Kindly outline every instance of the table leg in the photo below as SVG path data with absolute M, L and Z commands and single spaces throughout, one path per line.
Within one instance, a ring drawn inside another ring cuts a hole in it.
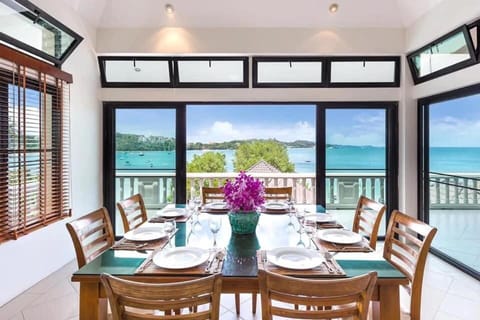
M 107 311 L 107 306 L 106 299 L 100 299 L 103 301 L 100 301 L 99 292 L 99 284 L 94 282 L 90 283 L 86 283 L 80 282 L 80 309 L 79 320 L 106 319 Z
M 380 285 L 379 288 L 380 320 L 400 320 L 400 304 L 399 289 L 398 285 Z M 374 309 L 374 317 L 376 313 Z

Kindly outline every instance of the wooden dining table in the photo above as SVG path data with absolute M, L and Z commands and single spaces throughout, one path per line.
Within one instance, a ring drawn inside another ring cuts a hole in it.
M 293 214 L 261 214 L 255 234 L 246 235 L 232 234 L 227 215 L 219 215 L 222 222 L 220 230 L 216 236 L 216 249 L 223 249 L 226 254 L 221 269 L 222 279 L 222 293 L 253 293 L 258 291 L 259 252 L 284 247 L 309 247 L 313 250 L 323 250 L 312 243 L 305 233 L 299 232 L 301 226 Z M 139 267 L 152 255 L 151 250 L 124 250 L 120 245 L 119 249 L 109 249 L 74 273 L 71 280 L 80 284 L 80 320 L 106 319 L 105 293 L 100 282 L 100 273 L 108 273 L 126 279 L 154 283 L 190 280 L 196 277 L 206 276 L 211 273 L 177 269 L 159 269 L 156 273 L 152 263 L 153 272 L 138 272 Z M 332 253 L 334 260 L 343 272 L 343 276 L 352 277 L 376 270 L 378 277 L 373 297 L 375 309 L 374 315 L 380 320 L 400 320 L 399 286 L 408 284 L 408 279 L 377 252 L 363 253 L 336 252 Z M 213 235 L 209 227 L 210 218 L 219 219 L 218 213 L 212 214 L 202 212 L 198 215 L 194 215 L 186 221 L 177 223 L 178 230 L 172 239 L 171 245 L 177 247 L 196 247 L 213 249 Z M 323 274 L 317 277 L 327 279 L 338 275 Z M 305 272 L 302 276 L 316 278 L 317 274 Z

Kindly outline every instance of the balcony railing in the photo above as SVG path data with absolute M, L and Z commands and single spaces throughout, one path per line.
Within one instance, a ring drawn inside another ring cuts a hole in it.
M 382 202 L 385 198 L 385 175 L 381 173 L 358 173 L 327 173 L 326 182 L 326 206 L 332 209 L 348 209 L 355 208 L 358 198 L 362 194 Z M 116 172 L 116 199 L 124 199 L 137 192 L 142 194 L 147 208 L 158 208 L 174 201 L 175 197 L 175 174 L 156 171 L 150 172 L 137 172 L 133 171 L 127 172 Z M 480 193 L 473 188 L 480 188 L 480 176 L 477 174 L 465 175 L 461 177 L 431 176 L 430 188 L 432 209 L 457 209 L 478 208 L 480 204 Z M 294 200 L 299 204 L 315 204 L 315 193 L 316 178 L 314 173 L 252 173 L 252 176 L 259 178 L 269 187 L 284 186 L 292 186 Z M 221 186 L 226 179 L 232 179 L 238 174 L 234 173 L 187 173 L 187 197 L 189 197 L 192 189 L 198 193 L 201 186 Z

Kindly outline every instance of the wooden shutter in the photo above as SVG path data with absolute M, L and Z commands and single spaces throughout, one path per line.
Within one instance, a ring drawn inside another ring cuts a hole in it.
M 46 225 L 70 214 L 70 179 L 69 166 L 70 162 L 69 111 L 69 86 L 72 76 L 48 64 L 25 55 L 0 44 L 0 242 L 10 239 L 16 239 L 30 231 Z

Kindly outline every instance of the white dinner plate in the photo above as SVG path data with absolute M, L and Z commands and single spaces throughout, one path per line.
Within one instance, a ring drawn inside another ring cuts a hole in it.
M 227 204 L 226 202 L 210 202 L 212 203 L 207 203 L 205 206 L 206 209 L 215 210 L 226 210 L 228 209 Z
M 157 227 L 155 228 L 143 228 L 141 227 L 136 229 L 128 231 L 128 232 L 124 234 L 124 238 L 131 241 L 149 241 L 159 239 L 168 236 L 168 234 L 161 229 Z
M 322 240 L 329 242 L 340 244 L 352 244 L 360 242 L 364 238 L 359 234 L 348 230 L 338 229 L 327 229 L 325 230 L 321 230 L 317 232 L 317 236 Z
M 158 214 L 159 216 L 168 218 L 184 216 L 186 213 L 185 208 L 168 208 L 161 210 Z
M 160 267 L 168 269 L 182 269 L 191 268 L 199 265 L 203 263 L 208 259 L 209 255 L 209 251 L 205 249 L 192 247 L 176 247 L 174 248 L 168 248 L 161 251 L 154 255 L 152 260 L 154 264 Z
M 333 222 L 336 220 L 333 215 L 326 213 L 318 213 L 316 214 L 315 215 L 316 221 L 319 223 L 324 223 Z
M 286 203 L 280 202 L 268 202 L 270 203 L 266 203 L 264 206 L 266 210 L 273 210 L 284 211 L 289 209 L 289 207 Z
M 267 257 L 268 261 L 280 267 L 286 268 L 288 269 L 305 270 L 314 268 L 321 264 L 325 259 L 316 251 L 298 247 L 282 247 L 267 251 Z

